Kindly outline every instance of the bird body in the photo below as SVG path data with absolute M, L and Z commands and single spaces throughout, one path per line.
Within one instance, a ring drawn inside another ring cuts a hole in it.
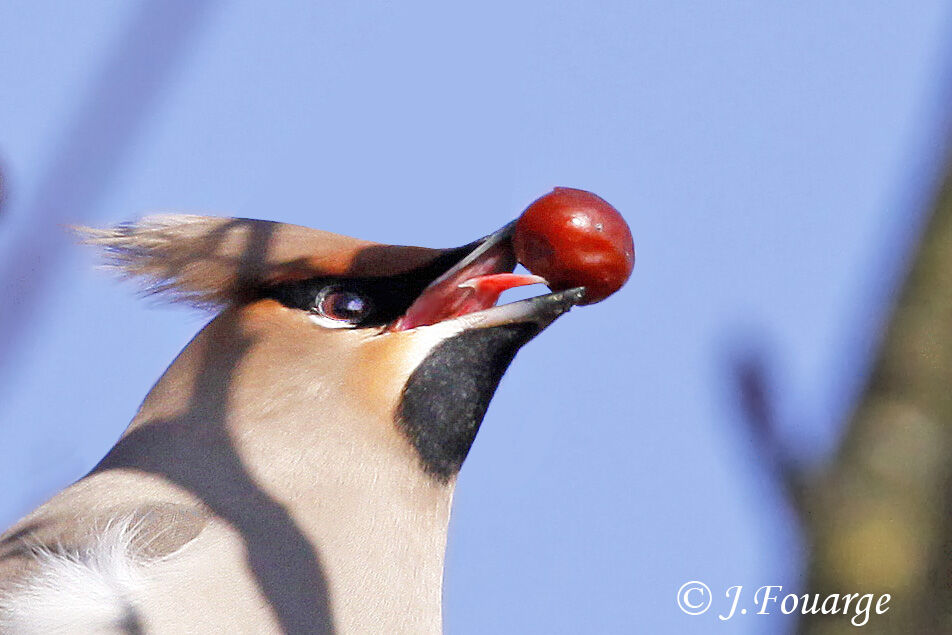
M 375 244 L 304 228 L 260 221 L 198 217 L 163 217 L 90 234 L 90 241 L 104 247 L 124 274 L 146 279 L 149 289 L 222 310 L 183 350 L 151 390 L 124 434 L 94 470 L 15 525 L 0 538 L 0 632 L 232 633 L 440 632 L 444 551 L 455 479 L 501 376 L 519 348 L 583 297 L 581 290 L 564 291 L 501 306 L 468 307 L 446 317 L 428 306 L 454 304 L 458 295 L 471 292 L 458 282 L 512 270 L 511 227 L 459 249 L 441 250 Z M 409 314 L 415 323 L 396 327 Z

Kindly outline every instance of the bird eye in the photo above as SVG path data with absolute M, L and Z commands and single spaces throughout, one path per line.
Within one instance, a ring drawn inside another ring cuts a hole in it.
M 322 290 L 315 299 L 312 309 L 314 313 L 332 320 L 352 325 L 357 324 L 366 318 L 372 310 L 372 305 L 368 297 L 355 292 L 333 287 L 329 287 Z

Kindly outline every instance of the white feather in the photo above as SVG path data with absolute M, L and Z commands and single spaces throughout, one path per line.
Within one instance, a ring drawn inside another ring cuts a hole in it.
M 139 525 L 129 518 L 109 523 L 104 530 L 97 532 L 91 544 L 79 550 L 69 551 L 38 546 L 33 549 L 37 562 L 34 574 L 0 598 L 0 632 L 21 635 L 61 633 L 79 634 L 92 633 L 131 633 L 142 632 L 136 617 L 136 599 L 142 588 L 147 564 L 135 558 L 132 547 Z

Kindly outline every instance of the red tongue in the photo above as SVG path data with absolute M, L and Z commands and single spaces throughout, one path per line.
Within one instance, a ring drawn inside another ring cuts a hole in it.
M 457 285 L 443 283 L 434 288 L 428 289 L 414 304 L 409 311 L 391 327 L 395 330 L 405 330 L 432 324 L 494 306 L 503 291 L 520 286 L 547 282 L 539 276 L 508 273 L 495 273 L 474 276 Z
M 545 279 L 535 275 L 528 275 L 509 273 L 498 273 L 479 276 L 469 279 L 458 286 L 462 289 L 470 289 L 474 290 L 473 299 L 478 301 L 480 308 L 486 308 L 494 306 L 502 292 L 511 288 L 539 283 L 546 284 Z

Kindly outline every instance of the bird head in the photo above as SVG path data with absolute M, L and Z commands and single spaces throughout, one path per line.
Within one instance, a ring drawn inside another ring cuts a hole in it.
M 394 429 L 418 465 L 437 482 L 453 481 L 469 450 L 500 379 L 518 350 L 550 323 L 583 299 L 584 288 L 569 289 L 497 306 L 498 295 L 507 288 L 544 281 L 536 276 L 512 274 L 516 261 L 512 245 L 513 224 L 459 248 L 439 249 L 379 244 L 298 226 L 257 220 L 173 215 L 153 217 L 103 230 L 83 230 L 89 242 L 100 246 L 123 275 L 144 280 L 146 292 L 162 294 L 178 301 L 221 310 L 217 318 L 185 349 L 142 406 L 149 417 L 174 417 L 209 400 L 208 392 L 219 394 L 220 416 L 265 430 L 268 441 L 257 454 L 275 451 L 275 438 L 285 434 L 279 422 L 291 420 L 322 426 L 359 426 L 367 443 L 392 444 Z M 353 434 L 339 437 L 353 445 Z M 289 438 L 287 446 L 307 441 Z

